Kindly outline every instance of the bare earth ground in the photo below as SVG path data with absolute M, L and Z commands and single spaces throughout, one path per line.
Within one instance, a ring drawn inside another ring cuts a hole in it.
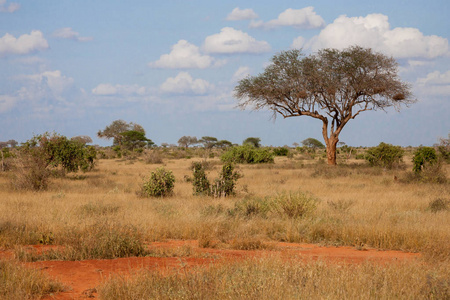
M 371 249 L 358 250 L 351 247 L 325 247 L 313 244 L 273 243 L 270 250 L 258 250 L 254 251 L 204 248 L 199 248 L 197 241 L 191 240 L 185 241 L 172 240 L 165 242 L 157 242 L 149 244 L 149 249 L 154 250 L 172 252 L 177 249 L 188 250 L 182 257 L 135 257 L 106 260 L 60 261 L 45 261 L 29 263 L 24 263 L 29 267 L 36 268 L 48 274 L 62 283 L 67 287 L 67 291 L 50 297 L 47 299 L 75 299 L 96 298 L 96 287 L 103 281 L 108 279 L 112 275 L 116 274 L 127 275 L 142 268 L 161 272 L 184 272 L 191 267 L 229 262 L 231 260 L 276 256 L 287 259 L 300 260 L 315 260 L 320 259 L 333 263 L 361 263 L 365 261 L 371 261 L 385 263 L 417 258 L 419 254 L 396 251 L 382 251 Z M 13 252 L 9 250 L 0 252 L 0 258 L 12 258 Z M 50 246 L 30 246 L 30 250 L 44 251 Z

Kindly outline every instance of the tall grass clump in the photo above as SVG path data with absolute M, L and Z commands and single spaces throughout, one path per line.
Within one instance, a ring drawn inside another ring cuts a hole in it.
M 450 296 L 448 282 L 449 271 L 444 268 L 434 269 L 426 265 L 414 262 L 387 264 L 366 263 L 354 265 L 348 264 L 332 264 L 321 261 L 307 262 L 282 261 L 278 258 L 267 258 L 241 261 L 192 270 L 188 270 L 180 274 L 161 275 L 160 273 L 144 270 L 131 277 L 117 276 L 107 281 L 98 288 L 100 299 L 119 299 L 123 300 L 140 299 L 297 299 L 446 299 Z
M 236 202 L 233 209 L 229 210 L 229 214 L 233 216 L 238 215 L 247 218 L 255 217 L 268 218 L 278 218 L 297 219 L 312 215 L 312 214 L 316 209 L 318 201 L 316 198 L 305 193 L 299 191 L 297 192 L 283 192 L 276 195 L 262 198 L 256 197 L 248 197 Z
M 54 260 L 67 260 L 71 261 L 91 259 L 112 259 L 124 257 L 144 256 L 148 253 L 142 236 L 134 226 L 124 226 L 104 224 L 99 223 L 89 226 L 82 230 L 74 231 L 66 237 L 64 237 L 64 248 L 60 249 L 52 249 L 41 254 L 25 251 L 21 248 L 16 249 L 16 257 L 23 261 Z
M 175 178 L 172 172 L 164 169 L 163 167 L 159 167 L 155 171 L 151 173 L 150 177 L 144 180 L 141 191 L 141 195 L 148 197 L 161 197 L 170 196 L 173 192 L 174 185 L 175 181 Z
M 14 262 L 0 260 L 0 298 L 4 300 L 31 299 L 39 299 L 45 296 L 50 296 L 54 293 L 60 292 L 64 289 L 63 285 L 50 279 L 42 274 L 40 271 L 24 267 Z

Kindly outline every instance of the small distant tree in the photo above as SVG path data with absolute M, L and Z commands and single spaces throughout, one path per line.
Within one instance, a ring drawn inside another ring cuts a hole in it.
M 218 139 L 214 137 L 208 136 L 203 136 L 199 141 L 199 143 L 203 144 L 204 148 L 208 150 L 210 150 L 214 147 L 215 147 L 218 141 Z
M 249 144 L 250 145 L 256 148 L 259 148 L 261 146 L 260 141 L 261 143 L 261 139 L 257 137 L 249 137 L 243 141 L 243 145 Z
M 187 136 L 182 136 L 178 141 L 178 145 L 187 149 L 189 146 L 194 145 L 199 143 L 199 140 L 198 142 L 197 137 Z
M 147 146 L 150 146 L 154 144 L 153 141 L 145 137 L 145 132 L 138 131 L 134 130 L 130 130 L 128 131 L 122 132 L 121 135 L 123 136 L 122 140 L 122 144 L 125 149 L 133 151 L 134 150 L 139 148 L 143 148 Z
M 216 147 L 218 148 L 225 149 L 232 146 L 233 145 L 232 142 L 231 142 L 227 140 L 220 140 L 216 143 Z
M 308 138 L 304 140 L 303 139 L 302 144 L 303 146 L 314 150 L 319 149 L 324 149 L 325 147 L 319 140 L 312 138 Z
M 16 140 L 12 139 L 10 141 L 9 139 L 6 143 L 10 145 L 11 148 L 15 148 L 18 144 L 18 142 Z
M 129 131 L 135 131 L 142 132 L 145 136 L 145 129 L 140 125 L 132 122 L 128 123 L 123 120 L 115 120 L 108 126 L 104 130 L 100 130 L 97 134 L 98 138 L 113 139 L 113 145 L 117 145 L 121 146 L 125 137 L 122 133 Z
M 82 135 L 80 136 L 76 136 L 71 138 L 72 141 L 76 141 L 85 145 L 93 142 L 92 138 L 88 136 Z

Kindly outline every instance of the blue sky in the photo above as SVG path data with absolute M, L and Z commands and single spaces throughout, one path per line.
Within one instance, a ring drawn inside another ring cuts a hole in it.
M 400 63 L 400 78 L 411 83 L 415 95 L 419 102 L 398 112 L 394 110 L 363 113 L 346 125 L 339 140 L 354 146 L 372 146 L 384 142 L 405 146 L 432 145 L 441 137 L 447 137 L 450 130 L 450 50 L 448 42 L 450 30 L 450 2 L 446 0 L 410 1 L 216 1 L 130 1 L 42 0 L 38 1 L 0 0 L 0 142 L 12 139 L 22 142 L 46 131 L 54 131 L 67 136 L 90 135 L 97 144 L 110 145 L 111 141 L 97 139 L 96 133 L 117 119 L 141 124 L 154 143 L 176 143 L 181 136 L 213 136 L 240 144 L 247 137 L 260 137 L 264 145 L 291 145 L 310 137 L 321 139 L 321 122 L 307 117 L 271 120 L 271 112 L 239 111 L 232 92 L 240 78 L 261 73 L 275 53 L 293 48 L 302 48 L 307 55 L 323 48 L 343 48 L 356 44 L 393 56 Z

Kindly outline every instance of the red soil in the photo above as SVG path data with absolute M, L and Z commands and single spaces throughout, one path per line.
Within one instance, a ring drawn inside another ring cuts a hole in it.
M 288 259 L 303 260 L 311 260 L 322 259 L 330 262 L 359 263 L 366 261 L 373 261 L 382 263 L 417 258 L 419 254 L 396 251 L 360 250 L 350 247 L 324 247 L 312 244 L 275 243 L 272 250 L 258 250 L 254 251 L 221 249 L 199 248 L 197 241 L 169 241 L 151 243 L 148 248 L 158 250 L 170 250 L 186 248 L 190 250 L 190 255 L 185 257 L 135 257 L 106 260 L 60 261 L 45 261 L 30 263 L 25 263 L 25 265 L 41 270 L 48 274 L 68 287 L 67 291 L 48 298 L 51 299 L 84 299 L 88 297 L 96 297 L 96 287 L 103 281 L 115 274 L 121 274 L 126 275 L 135 270 L 143 269 L 156 270 L 160 272 L 184 272 L 185 268 L 202 265 L 209 265 L 213 263 L 225 263 L 230 261 L 255 257 L 278 256 Z M 11 257 L 11 251 L 0 252 L 0 258 Z M 43 251 L 47 247 L 32 246 L 34 250 Z

